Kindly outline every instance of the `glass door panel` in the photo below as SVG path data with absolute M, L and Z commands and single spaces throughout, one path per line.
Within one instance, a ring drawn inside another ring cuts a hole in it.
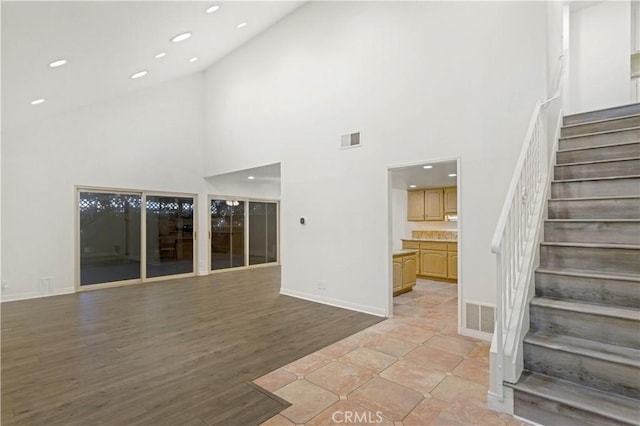
M 268 202 L 249 202 L 249 264 L 252 265 L 277 262 L 277 204 Z
M 133 194 L 90 192 L 81 191 L 79 195 L 80 261 L 80 286 L 128 280 L 141 279 L 141 195 Z
M 148 278 L 163 276 L 189 273 L 193 273 L 193 260 L 194 246 L 193 231 L 194 199 L 189 197 L 155 196 L 149 195 L 146 199 L 146 272 Z
M 212 199 L 210 205 L 211 229 L 211 270 L 216 270 L 244 266 L 245 264 L 245 245 L 244 241 L 245 227 L 245 204 L 243 201 L 227 200 L 220 200 Z

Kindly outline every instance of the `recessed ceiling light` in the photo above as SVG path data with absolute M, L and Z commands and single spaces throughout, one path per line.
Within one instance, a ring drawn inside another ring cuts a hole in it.
M 32 105 L 37 105 L 42 103 L 45 102 L 45 99 L 36 99 L 31 102 Z
M 254 180 L 256 178 L 253 176 L 248 176 L 249 181 L 250 180 Z
M 409 184 L 409 188 L 415 188 L 418 186 L 416 185 L 412 185 L 414 184 L 410 185 Z
M 455 173 L 451 173 L 447 175 L 450 177 L 455 177 L 458 175 Z
M 144 76 L 147 75 L 147 71 L 140 71 L 130 76 L 131 79 L 136 79 Z
M 238 29 L 242 28 L 246 26 L 247 26 L 247 22 L 241 22 L 243 23 L 239 23 L 237 26 Z
M 219 11 L 220 6 L 216 5 L 215 5 L 206 9 L 206 13 L 209 14 L 217 11 L 218 9 Z
M 427 165 L 423 166 L 423 169 L 431 169 L 434 167 L 431 165 Z
M 172 39 L 171 37 L 171 42 L 180 42 L 186 40 L 191 37 L 192 34 L 190 32 L 186 32 L 175 36 Z
M 196 57 L 191 57 L 193 58 L 189 59 L 189 62 L 195 62 L 200 58 Z
M 155 54 L 155 58 L 162 58 L 166 56 L 167 55 L 166 52 L 162 52 L 160 53 L 156 55 Z
M 53 68 L 61 66 L 66 64 L 68 62 L 64 59 L 58 59 L 60 60 L 56 60 L 50 63 L 49 66 Z

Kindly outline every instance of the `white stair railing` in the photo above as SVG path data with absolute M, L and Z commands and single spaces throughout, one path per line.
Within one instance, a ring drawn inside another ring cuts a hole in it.
M 491 250 L 496 256 L 497 277 L 496 288 L 496 325 L 491 348 L 489 405 L 501 411 L 512 412 L 512 402 L 505 398 L 503 382 L 516 383 L 523 369 L 522 341 L 528 329 L 528 303 L 533 293 L 533 280 L 538 261 L 537 250 L 544 218 L 545 196 L 550 184 L 562 117 L 561 104 L 565 52 L 562 53 L 555 83 L 556 91 L 551 98 L 536 103 L 526 135 L 491 244 Z M 549 135 L 549 128 L 554 131 Z

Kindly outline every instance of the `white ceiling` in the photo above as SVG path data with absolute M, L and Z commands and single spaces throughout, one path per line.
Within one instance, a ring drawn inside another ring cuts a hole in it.
M 124 2 L 80 1 L 57 2 L 2 1 L 2 122 L 4 129 L 33 122 L 56 114 L 200 71 L 207 67 L 264 30 L 304 3 L 300 1 L 215 2 L 167 1 Z M 171 43 L 169 38 L 189 30 L 194 36 L 180 43 Z M 60 68 L 49 68 L 49 63 L 62 57 L 69 62 Z M 134 80 L 129 77 L 140 70 L 148 70 L 148 75 Z M 221 6 L 217 12 L 206 14 L 205 9 L 216 4 Z M 31 101 L 42 97 L 46 101 L 39 105 L 31 105 Z M 153 57 L 161 51 L 168 55 L 158 60 Z M 247 21 L 247 26 L 238 30 L 237 24 Z M 196 56 L 200 59 L 190 64 L 189 59 Z
M 245 183 L 254 184 L 280 184 L 281 174 L 281 167 L 280 163 L 275 163 L 267 165 L 236 171 L 228 173 L 210 176 L 205 179 L 214 184 L 226 185 L 245 184 Z M 249 176 L 255 178 L 250 180 Z
M 391 173 L 392 181 L 392 187 L 396 189 L 411 189 L 408 185 L 415 185 L 419 188 L 457 186 L 457 178 L 447 176 L 452 173 L 456 173 L 457 166 L 455 161 L 432 163 L 426 163 L 422 165 L 405 167 L 393 169 Z M 424 169 L 423 165 L 431 165 L 432 169 Z

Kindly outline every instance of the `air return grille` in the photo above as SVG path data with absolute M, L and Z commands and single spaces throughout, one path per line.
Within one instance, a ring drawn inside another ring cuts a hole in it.
M 360 134 L 358 131 L 357 133 L 353 133 L 341 136 L 341 149 L 344 149 L 357 147 L 361 146 L 360 139 Z
M 495 309 L 493 306 L 483 305 L 475 303 L 466 302 L 465 319 L 466 319 L 465 324 L 466 328 L 486 333 L 493 333 L 495 324 Z

